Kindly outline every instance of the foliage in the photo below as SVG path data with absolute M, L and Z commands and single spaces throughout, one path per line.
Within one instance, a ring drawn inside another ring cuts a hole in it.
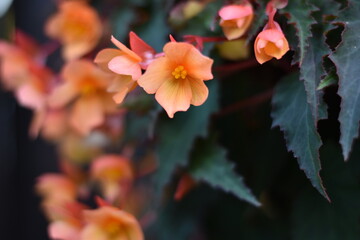
M 66 52 L 74 46 L 63 37 L 73 30 L 74 26 L 55 28 L 62 32 L 54 34 L 53 24 L 45 23 L 45 33 L 54 39 L 43 45 L 38 44 L 21 34 L 10 44 L 8 31 L 14 24 L 11 10 L 0 21 L 7 24 L 0 32 L 1 80 L 5 90 L 12 91 L 19 104 L 32 110 L 34 114 L 29 134 L 39 136 L 55 143 L 61 164 L 61 176 L 41 177 L 37 184 L 37 192 L 44 198 L 42 207 L 51 224 L 67 220 L 53 217 L 51 204 L 60 204 L 49 196 L 54 189 L 47 189 L 43 179 L 53 179 L 62 191 L 60 195 L 102 210 L 115 205 L 117 211 L 128 212 L 133 223 L 127 227 L 138 234 L 136 240 L 141 240 L 142 230 L 146 239 L 339 239 L 360 239 L 360 193 L 359 131 L 360 113 L 360 69 L 357 65 L 360 61 L 360 2 L 356 0 L 340 0 L 172 1 L 157 0 L 115 1 L 80 1 L 97 14 L 81 28 L 84 43 L 75 42 L 75 51 Z M 93 226 L 92 220 L 78 214 L 73 218 L 80 222 L 77 234 Z M 230 59 L 223 52 L 232 53 L 231 46 L 241 46 L 246 54 L 238 54 Z M 234 39 L 249 43 L 238 45 L 221 45 Z M 71 214 L 84 211 L 83 207 L 76 204 L 71 208 Z M 110 34 L 116 47 L 104 54 L 102 50 L 110 46 Z M 103 29 L 92 32 L 95 24 L 101 22 Z M 101 196 L 94 205 L 91 199 L 93 195 Z M 80 77 L 91 73 L 95 74 L 83 81 Z M 15 61 L 11 56 L 21 50 Z M 77 82 L 71 86 L 67 77 Z M 60 46 L 62 56 L 54 49 Z M 95 165 L 105 159 L 107 164 Z M 98 234 L 106 234 L 106 227 Z M 86 128 L 80 135 L 77 130 Z M 232 16 L 241 11 L 240 17 Z M 73 66 L 85 66 L 74 70 Z M 73 20 L 65 17 L 64 22 Z

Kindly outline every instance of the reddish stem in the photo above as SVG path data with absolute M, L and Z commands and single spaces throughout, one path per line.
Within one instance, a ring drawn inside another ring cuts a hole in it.
M 252 107 L 253 107 L 262 103 L 270 99 L 273 94 L 273 89 L 270 89 L 266 91 L 246 99 L 240 101 L 226 107 L 219 112 L 214 115 L 216 117 L 220 117 L 237 111 L 245 108 Z
M 222 76 L 226 76 L 236 71 L 239 71 L 257 66 L 260 64 L 255 60 L 257 59 L 249 59 L 249 60 L 238 62 L 235 63 L 222 65 L 215 67 L 215 71 L 220 72 L 218 73 Z

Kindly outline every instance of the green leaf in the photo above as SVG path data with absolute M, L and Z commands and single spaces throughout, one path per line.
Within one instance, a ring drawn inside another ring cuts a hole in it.
M 324 164 L 323 175 L 324 179 L 327 183 L 329 195 L 331 193 L 332 204 L 325 201 L 309 189 L 301 191 L 293 206 L 293 214 L 292 218 L 293 230 L 293 238 L 296 240 L 301 240 L 305 239 L 312 240 L 322 239 L 331 240 L 345 239 L 350 240 L 360 239 L 360 230 L 358 220 L 360 216 L 360 188 L 358 178 L 359 161 L 353 161 L 346 163 L 342 162 L 341 150 L 339 146 L 328 141 L 321 150 L 321 157 L 327 162 Z
M 335 85 L 338 83 L 338 77 L 336 73 L 337 72 L 331 72 L 323 79 L 322 79 L 317 88 L 317 90 L 321 90 L 325 88 L 330 86 Z
M 272 102 L 273 108 L 271 115 L 273 119 L 273 127 L 278 126 L 284 133 L 288 150 L 293 152 L 298 161 L 300 167 L 305 173 L 310 180 L 312 184 L 324 197 L 328 199 L 328 197 L 322 183 L 319 173 L 321 168 L 319 158 L 319 149 L 322 144 L 320 137 L 317 131 L 310 107 L 306 100 L 306 95 L 303 84 L 298 80 L 299 74 L 292 74 L 281 81 L 276 87 Z
M 189 171 L 193 178 L 199 181 L 203 181 L 216 188 L 219 188 L 226 192 L 232 193 L 237 197 L 250 203 L 256 206 L 260 206 L 261 205 L 244 183 L 242 178 L 235 172 L 233 163 L 229 162 L 226 158 L 226 152 L 224 149 L 217 145 L 214 139 L 208 139 L 206 140 L 200 140 L 194 150 L 189 168 Z
M 360 25 L 360 1 L 349 1 L 349 7 L 342 11 L 337 20 L 346 26 L 342 36 L 342 41 L 335 51 L 330 57 L 337 67 L 337 71 L 339 78 L 339 87 L 338 94 L 342 97 L 341 108 L 339 116 L 341 134 L 340 138 L 340 142 L 342 146 L 344 159 L 348 159 L 354 139 L 358 137 L 360 114 L 360 70 L 359 66 L 360 58 L 360 31 L 359 33 Z
M 312 115 L 314 119 L 315 125 L 319 119 L 319 106 L 324 104 L 322 97 L 322 91 L 318 91 L 317 88 L 321 80 L 321 78 L 325 73 L 323 66 L 323 57 L 331 52 L 329 48 L 325 45 L 325 38 L 323 34 L 322 27 L 321 25 L 313 25 L 313 37 L 309 40 L 310 44 L 306 48 L 304 55 L 303 63 L 300 67 L 300 79 L 304 81 L 307 98 Z M 325 116 L 320 116 L 321 119 Z
M 297 36 L 299 41 L 299 45 L 294 56 L 293 63 L 299 63 L 301 66 L 305 57 L 306 47 L 309 45 L 308 40 L 312 35 L 311 30 L 311 25 L 317 22 L 311 17 L 311 13 L 317 9 L 310 5 L 304 0 L 297 0 L 295 1 L 293 0 L 288 3 L 287 7 L 281 10 L 281 12 L 290 15 L 289 23 L 294 24 L 297 30 Z
M 158 139 L 156 151 L 158 157 L 159 165 L 155 178 L 158 188 L 162 189 L 163 186 L 168 183 L 173 172 L 179 166 L 184 166 L 188 163 L 189 155 L 195 139 L 201 136 L 206 138 L 209 121 L 209 118 L 211 114 L 218 110 L 218 83 L 216 80 L 208 81 L 209 93 L 209 97 L 203 105 L 198 107 L 192 107 L 186 112 L 178 112 L 173 119 L 165 118 L 159 119 L 155 133 Z

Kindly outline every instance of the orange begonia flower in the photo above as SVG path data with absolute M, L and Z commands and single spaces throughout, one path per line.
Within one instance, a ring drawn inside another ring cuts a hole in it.
M 253 17 L 253 9 L 251 3 L 246 3 L 244 4 L 239 4 L 229 5 L 225 6 L 219 10 L 219 15 L 221 19 L 220 21 L 220 25 L 222 28 L 225 35 L 228 40 L 232 40 L 240 37 L 244 35 L 244 34 L 248 29 L 252 21 Z
M 114 207 L 107 206 L 103 206 L 95 210 L 84 210 L 84 219 L 86 223 L 81 235 L 81 240 L 110 240 L 114 239 L 121 240 L 119 239 L 134 240 L 143 240 L 144 238 L 143 233 L 139 224 L 135 217 L 128 213 Z
M 94 180 L 99 181 L 100 184 L 105 197 L 109 202 L 113 202 L 117 200 L 117 198 L 122 197 L 127 193 L 129 189 L 133 179 L 133 173 L 131 165 L 129 159 L 121 156 L 115 155 L 104 155 L 99 157 L 92 163 L 91 168 L 91 176 Z
M 112 99 L 119 104 L 123 101 L 126 95 L 137 86 L 137 81 L 142 74 L 141 69 L 145 69 L 151 60 L 154 58 L 155 50 L 138 37 L 133 31 L 129 34 L 131 50 L 112 36 L 111 41 L 120 49 L 105 49 L 99 52 L 95 58 L 94 62 L 98 64 L 101 69 L 108 72 L 117 74 L 108 90 L 110 92 L 116 92 Z
M 74 128 L 81 134 L 86 135 L 94 128 L 102 124 L 105 119 L 105 114 L 113 113 L 117 111 L 115 103 L 112 101 L 111 96 L 107 93 L 106 89 L 112 78 L 111 74 L 106 73 L 97 68 L 94 64 L 86 60 L 78 60 L 73 62 L 69 62 L 62 70 L 62 78 L 64 79 L 64 83 L 56 88 L 49 98 L 49 106 L 55 108 L 61 108 L 75 100 L 70 113 L 70 125 Z
M 44 64 L 46 56 L 37 45 L 34 40 L 18 30 L 15 35 L 14 44 L 11 44 L 0 40 L 0 70 L 2 85 L 8 90 L 13 91 L 20 105 L 34 110 L 34 114 L 30 129 L 30 134 L 35 137 L 38 133 L 39 128 L 43 122 L 43 118 L 45 111 L 47 97 L 54 77 L 52 73 Z
M 289 50 L 289 46 L 288 42 L 281 29 L 278 23 L 273 20 L 276 10 L 272 5 L 272 2 L 269 2 L 267 9 L 267 13 L 269 16 L 269 20 L 267 24 L 264 28 L 262 32 L 259 33 L 255 41 L 254 46 L 255 56 L 258 62 L 261 64 L 270 60 L 275 57 L 276 59 L 280 59 Z
M 213 78 L 211 70 L 213 60 L 203 55 L 192 45 L 187 43 L 169 42 L 164 47 L 164 56 L 159 57 L 152 62 L 148 67 L 145 73 L 139 78 L 138 83 L 147 93 L 152 94 L 156 93 L 155 98 L 166 111 L 169 117 L 173 118 L 174 113 L 178 111 L 185 111 L 189 108 L 190 104 L 198 106 L 204 103 L 208 96 L 208 89 L 204 83 L 204 80 L 209 80 Z
M 36 188 L 37 192 L 40 196 L 44 198 L 43 202 L 43 206 L 47 214 L 50 218 L 53 214 L 51 211 L 52 208 L 63 205 L 63 204 L 72 202 L 76 200 L 77 194 L 77 189 L 76 185 L 72 182 L 70 178 L 62 174 L 52 173 L 48 173 L 39 177 L 36 184 Z
M 63 57 L 67 60 L 72 60 L 78 58 L 92 50 L 97 44 L 102 34 L 102 28 L 100 19 L 96 11 L 85 2 L 83 1 L 60 1 L 59 11 L 49 19 L 45 27 L 45 31 L 48 36 L 57 40 L 64 45 L 62 51 Z

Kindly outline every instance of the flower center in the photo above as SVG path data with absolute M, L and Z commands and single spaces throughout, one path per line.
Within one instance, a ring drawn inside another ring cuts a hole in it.
M 187 75 L 187 71 L 185 70 L 184 66 L 180 65 L 176 67 L 172 73 L 172 74 L 175 78 L 176 79 L 185 79 Z

